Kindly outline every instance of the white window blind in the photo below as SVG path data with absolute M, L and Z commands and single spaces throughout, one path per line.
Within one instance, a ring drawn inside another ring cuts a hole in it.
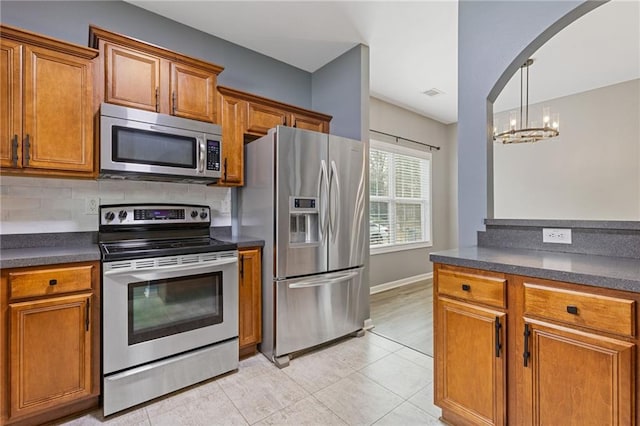
M 371 139 L 370 150 L 370 245 L 372 252 L 414 247 L 431 245 L 431 153 L 377 141 Z

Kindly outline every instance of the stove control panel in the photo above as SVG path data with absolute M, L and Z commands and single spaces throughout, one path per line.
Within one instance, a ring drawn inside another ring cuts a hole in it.
M 159 205 L 141 204 L 139 205 L 108 205 L 100 206 L 100 225 L 118 226 L 125 225 L 171 224 L 194 223 L 210 223 L 210 209 L 208 206 L 194 205 Z

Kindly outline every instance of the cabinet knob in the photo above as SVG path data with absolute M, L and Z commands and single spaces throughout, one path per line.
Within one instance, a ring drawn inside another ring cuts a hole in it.
M 470 291 L 471 289 L 470 285 L 468 284 L 462 284 L 462 290 L 465 291 Z
M 577 306 L 569 305 L 566 308 L 567 313 L 575 315 L 578 315 L 578 308 Z
M 49 285 L 53 286 L 57 285 L 57 279 L 53 279 L 49 280 Z

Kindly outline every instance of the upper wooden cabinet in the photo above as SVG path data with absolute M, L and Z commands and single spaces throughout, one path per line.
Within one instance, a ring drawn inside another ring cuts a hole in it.
M 93 59 L 99 54 L 96 50 L 71 44 L 4 25 L 0 25 L 0 166 L 3 172 L 14 174 L 67 176 L 74 177 L 95 177 L 93 119 Z
M 223 86 L 217 86 L 223 139 L 222 152 L 223 177 L 216 185 L 221 186 L 242 186 L 244 182 L 244 143 L 267 134 L 268 130 L 278 125 L 284 125 L 329 133 L 329 123 L 332 118 L 331 116 L 308 110 Z
M 96 89 L 98 102 L 105 102 L 197 120 L 218 123 L 216 100 L 216 89 L 217 77 L 223 67 L 156 46 L 125 36 L 92 26 L 90 26 L 90 44 L 101 52 L 99 69 L 96 75 Z

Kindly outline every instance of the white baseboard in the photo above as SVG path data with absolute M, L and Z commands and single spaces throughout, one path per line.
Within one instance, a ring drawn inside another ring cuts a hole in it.
M 420 281 L 433 278 L 433 272 L 421 274 L 386 283 L 380 284 L 370 288 L 370 294 L 375 294 L 384 291 L 403 286 L 411 284 Z

